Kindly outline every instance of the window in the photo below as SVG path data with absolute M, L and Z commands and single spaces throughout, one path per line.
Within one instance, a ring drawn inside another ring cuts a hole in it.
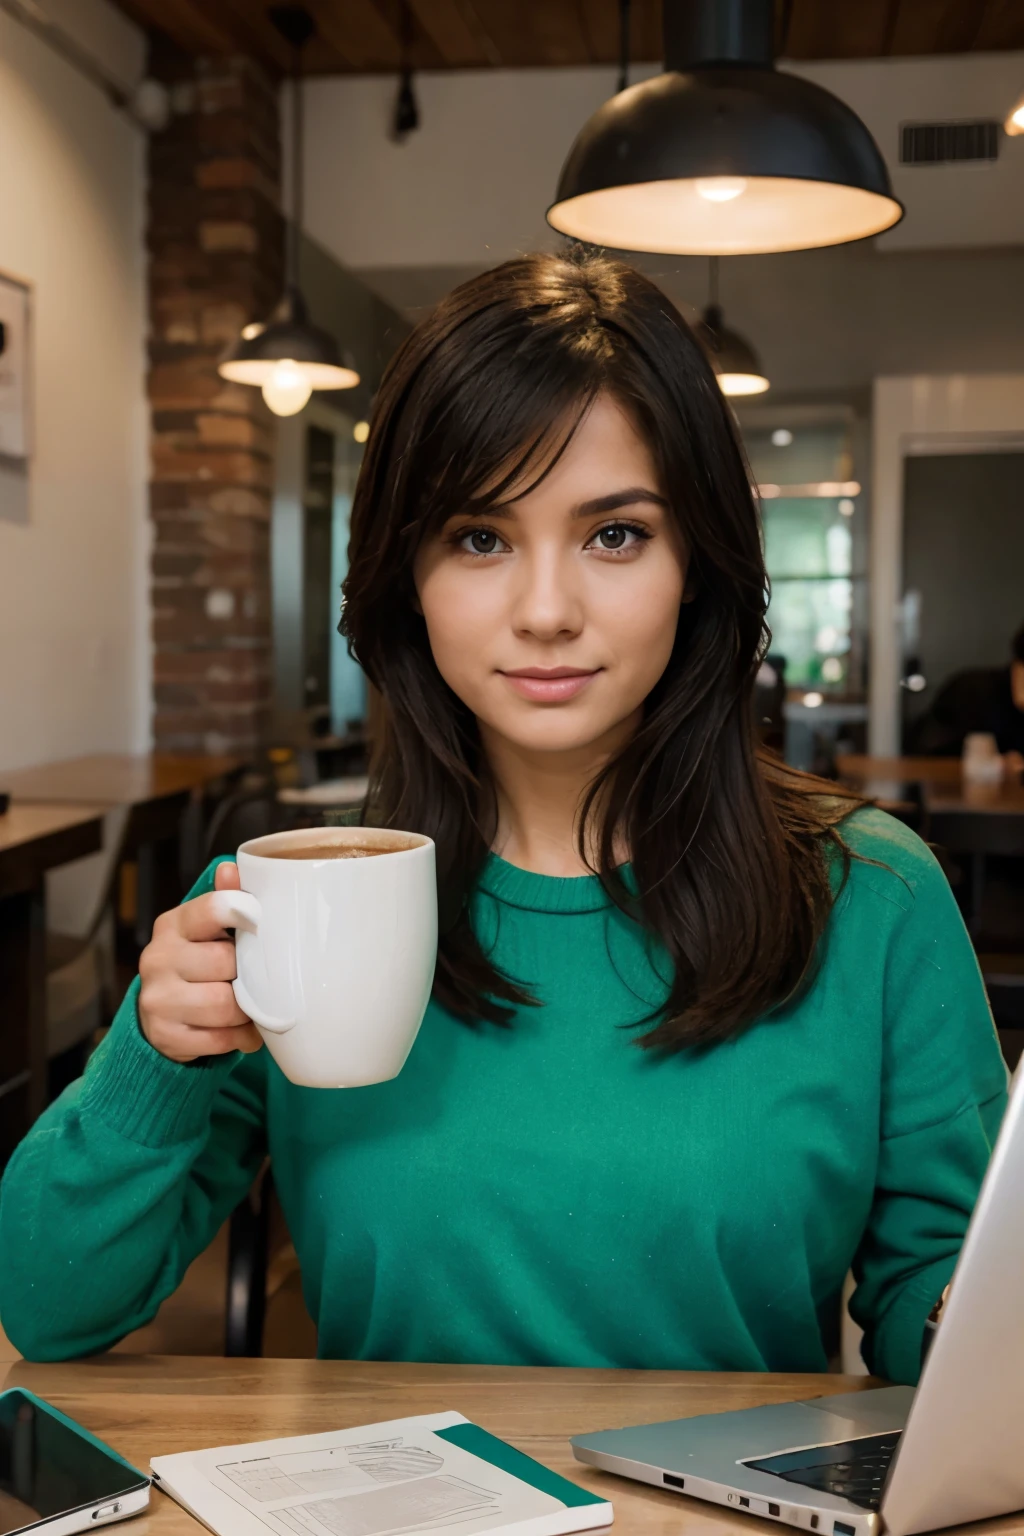
M 823 695 L 851 699 L 863 697 L 866 683 L 865 660 L 867 618 L 866 523 L 863 491 L 854 467 L 852 423 L 841 421 L 801 425 L 798 419 L 790 426 L 749 425 L 743 435 L 752 473 L 761 491 L 765 558 L 772 589 L 768 617 L 772 635 L 771 655 L 785 660 L 786 687 L 819 690 Z

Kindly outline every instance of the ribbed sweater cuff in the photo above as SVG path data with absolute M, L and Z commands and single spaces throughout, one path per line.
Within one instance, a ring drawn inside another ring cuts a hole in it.
M 882 1322 L 875 1339 L 873 1369 L 895 1383 L 916 1385 L 920 1375 L 926 1320 L 952 1276 L 956 1261 L 955 1253 L 931 1265 L 907 1285 Z
M 128 1140 L 149 1147 L 171 1146 L 201 1136 L 208 1126 L 213 1102 L 237 1061 L 237 1053 L 207 1058 L 188 1064 L 175 1063 L 154 1050 L 142 1033 L 136 1009 L 140 982 L 136 979 L 127 993 L 108 1034 L 91 1059 L 84 1080 L 80 1101 L 81 1109 L 99 1117 L 109 1127 Z

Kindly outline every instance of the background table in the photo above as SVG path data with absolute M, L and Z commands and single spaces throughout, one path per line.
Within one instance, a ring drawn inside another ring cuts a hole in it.
M 858 786 L 874 781 L 908 783 L 959 784 L 961 777 L 961 761 L 959 757 L 913 757 L 907 756 L 885 757 L 857 754 L 839 754 L 836 759 L 836 768 L 840 778 Z
M 0 773 L 0 788 L 8 790 L 17 800 L 82 801 L 107 805 L 131 803 L 141 805 L 193 790 L 237 771 L 243 764 L 238 757 L 158 753 L 142 754 L 96 754 Z
M 225 755 L 154 753 L 142 754 L 96 754 L 0 773 L 0 790 L 8 790 L 16 802 L 46 801 L 129 807 L 129 815 L 120 856 L 138 865 L 136 941 L 141 948 L 148 941 L 156 914 L 176 905 L 203 863 L 203 796 L 214 786 L 239 774 L 245 765 L 243 758 Z
M 103 807 L 97 806 L 36 803 L 28 805 L 13 804 L 0 818 L 0 1168 L 45 1104 L 47 1059 L 45 989 L 45 871 L 96 852 L 101 848 Z
M 831 1375 L 740 1375 L 272 1360 L 234 1360 L 112 1355 L 65 1365 L 12 1364 L 2 1385 L 32 1389 L 100 1435 L 143 1471 L 153 1455 L 361 1425 L 411 1415 L 454 1409 L 576 1482 L 612 1499 L 619 1536 L 671 1536 L 732 1532 L 758 1536 L 767 1523 L 583 1466 L 572 1459 L 568 1436 L 592 1430 L 858 1390 L 874 1384 L 868 1378 Z M 125 1528 L 135 1536 L 199 1536 L 203 1528 L 168 1498 L 154 1491 L 151 1513 Z M 985 1536 L 1024 1533 L 1024 1515 L 985 1522 Z

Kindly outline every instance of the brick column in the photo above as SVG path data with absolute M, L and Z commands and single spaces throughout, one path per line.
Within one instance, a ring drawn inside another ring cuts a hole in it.
M 171 85 L 175 111 L 168 129 L 150 138 L 148 244 L 149 251 L 152 568 L 154 660 L 154 736 L 157 749 L 190 751 L 250 751 L 264 739 L 271 701 L 270 523 L 275 422 L 256 389 L 226 383 L 216 373 L 217 358 L 246 322 L 269 314 L 283 282 L 283 225 L 280 210 L 280 140 L 277 90 L 251 59 L 185 61 L 159 70 Z

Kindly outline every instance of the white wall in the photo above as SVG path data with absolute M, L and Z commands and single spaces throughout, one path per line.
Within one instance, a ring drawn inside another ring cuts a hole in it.
M 27 478 L 5 466 L 0 472 L 0 769 L 94 751 L 142 749 L 148 741 L 149 681 L 145 483 L 147 477 L 143 268 L 144 138 L 97 89 L 8 16 L 0 12 L 0 271 L 28 280 L 34 288 L 34 449 Z M 143 73 L 143 35 L 103 0 L 47 0 L 46 13 L 73 32 L 121 80 L 132 83 Z
M 422 127 L 399 146 L 387 134 L 397 85 L 388 77 L 327 78 L 309 82 L 305 186 L 308 231 L 342 262 L 359 269 L 485 265 L 552 242 L 544 218 L 563 159 L 581 124 L 614 91 L 614 69 L 586 67 L 573 69 L 472 71 L 421 75 L 416 80 Z M 896 190 L 909 209 L 904 223 L 881 243 L 895 249 L 1024 244 L 1024 137 L 1004 141 L 995 164 L 899 168 L 898 128 L 902 121 L 1004 116 L 1024 93 L 1024 53 L 784 65 L 842 96 L 864 117 L 889 163 Z M 656 71 L 649 67 L 632 72 L 634 80 Z

